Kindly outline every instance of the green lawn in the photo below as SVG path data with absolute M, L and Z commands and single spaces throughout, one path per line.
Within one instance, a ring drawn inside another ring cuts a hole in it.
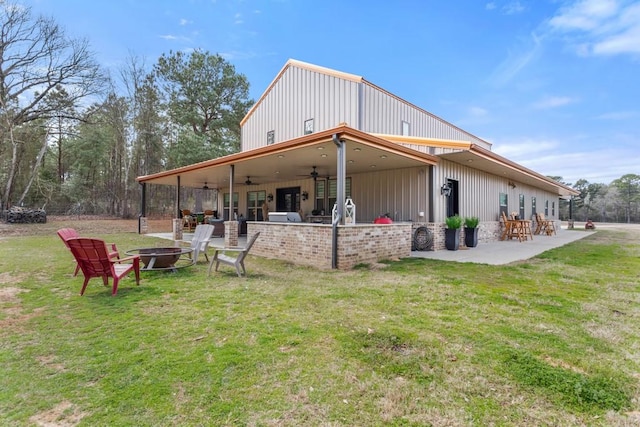
M 417 259 L 389 262 L 384 269 L 363 266 L 352 271 L 321 271 L 251 256 L 247 259 L 248 278 L 238 278 L 230 267 L 207 278 L 205 261 L 176 273 L 143 272 L 139 288 L 131 277 L 122 281 L 116 298 L 95 278 L 80 298 L 81 277 L 73 277 L 72 257 L 55 233 L 44 236 L 7 237 L 0 239 L 0 425 L 177 426 L 249 425 L 254 426 L 411 426 L 636 425 L 640 419 L 640 242 L 621 232 L 601 231 L 592 236 L 524 262 L 501 267 Z M 142 246 L 135 232 L 97 236 L 118 244 L 121 251 Z M 146 236 L 145 245 L 163 244 Z

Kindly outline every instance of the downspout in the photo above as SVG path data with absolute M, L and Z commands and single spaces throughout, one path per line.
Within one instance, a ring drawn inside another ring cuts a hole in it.
M 332 269 L 336 269 L 338 266 L 338 224 L 342 221 L 345 199 L 345 168 L 346 166 L 344 150 L 344 141 L 341 141 L 335 133 L 332 138 L 332 139 L 337 148 L 337 178 L 336 217 L 332 219 Z
M 434 208 L 435 201 L 434 196 L 436 193 L 434 189 L 435 181 L 435 173 L 434 166 L 430 164 L 429 169 L 429 180 L 430 182 L 428 194 L 429 201 L 428 214 L 428 222 L 431 223 L 435 222 L 435 206 Z
M 138 234 L 141 234 L 141 219 L 146 216 L 146 183 L 141 183 L 141 211 L 138 220 Z

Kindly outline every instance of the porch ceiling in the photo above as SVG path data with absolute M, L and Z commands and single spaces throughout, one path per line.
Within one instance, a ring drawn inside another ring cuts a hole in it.
M 177 177 L 180 176 L 180 186 L 200 188 L 206 184 L 209 188 L 224 188 L 229 186 L 230 166 L 234 165 L 234 185 L 243 185 L 247 179 L 257 184 L 312 178 L 311 173 L 315 165 L 319 177 L 335 177 L 337 172 L 337 148 L 332 139 L 333 135 L 338 135 L 346 144 L 346 171 L 348 175 L 366 172 L 437 164 L 437 157 L 417 152 L 363 132 L 344 126 L 288 141 L 172 170 L 137 178 L 138 182 L 177 186 Z

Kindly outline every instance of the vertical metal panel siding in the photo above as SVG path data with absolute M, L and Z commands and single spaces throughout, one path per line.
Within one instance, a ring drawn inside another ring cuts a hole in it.
M 486 147 L 486 143 L 428 114 L 423 111 L 368 84 L 363 84 L 316 72 L 291 66 L 285 72 L 267 94 L 243 127 L 243 150 L 253 149 L 266 145 L 266 133 L 274 129 L 276 143 L 303 135 L 303 122 L 310 118 L 314 118 L 314 130 L 318 131 L 334 127 L 342 122 L 370 133 L 402 134 L 401 125 L 402 120 L 409 122 L 411 136 L 417 136 L 470 141 Z M 429 153 L 428 147 L 415 145 L 410 148 Z
M 383 171 L 351 175 L 352 182 L 351 187 L 352 198 L 357 207 L 357 222 L 372 222 L 379 214 L 389 213 L 395 221 L 403 221 L 407 220 L 414 221 L 425 220 L 428 209 L 428 178 L 427 167 Z M 418 212 L 425 212 L 425 217 L 419 219 Z
M 368 132 L 400 135 L 402 131 L 401 126 L 402 119 L 410 123 L 410 136 L 414 136 L 469 141 L 488 148 L 485 142 L 439 119 L 424 112 L 405 102 L 369 85 L 363 85 L 363 100 L 362 111 L 363 121 L 362 130 Z M 427 151 L 429 147 L 418 146 L 419 151 Z
M 525 194 L 525 211 L 528 217 L 531 212 L 531 197 L 535 196 L 537 200 L 537 209 L 540 213 L 543 208 L 545 200 L 556 201 L 556 218 L 558 213 L 558 196 L 540 189 L 502 177 L 493 175 L 442 159 L 435 171 L 435 191 L 434 202 L 435 222 L 444 222 L 446 214 L 446 198 L 440 194 L 440 187 L 449 179 L 457 180 L 459 184 L 459 204 L 461 216 L 478 216 L 481 221 L 497 221 L 499 214 L 499 193 L 506 193 L 508 197 L 508 212 L 519 210 L 519 194 Z M 509 184 L 510 180 L 516 184 L 516 188 L 511 188 Z
M 335 127 L 340 123 L 345 122 L 354 127 L 357 126 L 357 112 L 358 83 L 346 80 L 333 76 L 291 66 L 285 72 L 267 94 L 250 118 L 246 121 L 243 127 L 243 151 L 265 146 L 267 131 L 274 130 L 276 143 L 302 136 L 304 132 L 304 120 L 314 118 L 314 131 L 319 131 Z

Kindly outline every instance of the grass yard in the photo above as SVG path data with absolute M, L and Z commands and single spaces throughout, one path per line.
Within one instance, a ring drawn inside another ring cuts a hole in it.
M 121 252 L 138 247 L 167 243 L 107 225 L 82 222 L 31 225 L 26 233 L 7 227 L 0 231 L 0 425 L 23 426 L 461 426 L 492 425 L 632 426 L 640 424 L 640 235 L 608 229 L 525 262 L 496 266 L 409 259 L 347 271 L 321 271 L 251 256 L 247 260 L 248 277 L 239 279 L 229 267 L 207 278 L 204 257 L 198 265 L 174 273 L 143 272 L 139 288 L 131 276 L 123 280 L 115 298 L 99 279 L 92 279 L 83 298 L 79 294 L 83 276 L 73 277 L 73 259 L 54 231 L 66 225 L 117 244 Z

